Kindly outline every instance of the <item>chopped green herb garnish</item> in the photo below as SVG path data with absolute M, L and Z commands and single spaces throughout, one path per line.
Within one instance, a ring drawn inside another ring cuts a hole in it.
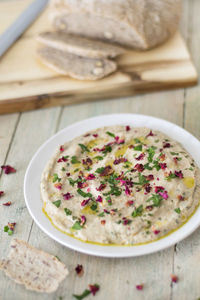
M 103 151 L 104 155 L 105 155 L 110 152 L 112 152 L 112 150 L 111 146 L 106 145 L 104 150 Z
M 83 153 L 84 152 L 90 152 L 88 148 L 86 148 L 88 147 L 83 144 L 77 144 L 81 147 Z
M 90 293 L 91 295 L 91 291 L 87 289 L 86 290 L 85 289 L 83 293 L 79 295 L 73 294 L 73 298 L 74 296 L 77 300 L 81 300 L 88 296 Z
M 53 183 L 57 182 L 56 181 L 60 182 L 61 180 L 61 178 L 59 178 L 57 173 L 53 174 Z
M 101 174 L 104 170 L 106 168 L 103 167 L 101 167 L 97 169 L 96 170 L 95 172 L 99 174 Z
M 77 191 L 82 197 L 86 198 L 87 197 L 91 198 L 92 196 L 92 194 L 91 193 L 87 193 L 83 191 L 79 188 L 78 190 L 77 188 Z
M 149 182 L 146 178 L 145 176 L 140 173 L 139 174 L 139 182 L 134 182 L 135 185 L 143 185 Z
M 90 207 L 91 210 L 95 211 L 96 210 L 98 206 L 97 203 L 93 203 Z
M 97 156 L 95 157 L 94 158 L 94 159 L 101 160 L 103 160 L 103 157 L 101 156 Z
M 4 226 L 4 232 L 7 232 L 9 234 L 7 235 L 12 235 L 13 234 L 13 230 L 11 230 L 8 226 Z
M 71 163 L 74 164 L 80 163 L 80 160 L 79 162 L 76 156 L 72 156 L 71 159 Z
M 71 215 L 72 213 L 72 211 L 67 208 L 64 208 L 64 212 L 65 210 L 66 215 Z
M 147 151 L 149 155 L 148 157 L 148 161 L 151 162 L 153 161 L 153 158 L 155 154 L 155 151 L 156 147 L 154 146 L 152 146 L 148 148 Z
M 168 175 L 165 179 L 169 181 L 174 178 L 176 178 L 176 175 L 172 173 L 170 173 L 169 176 Z
M 98 214 L 99 217 L 104 217 L 104 212 L 100 212 L 102 213 Z
M 140 139 L 136 138 L 134 138 L 135 143 L 141 143 Z
M 149 163 L 147 163 L 144 165 L 144 169 L 151 170 L 154 168 L 152 167 L 150 167 Z
M 154 160 L 153 163 L 153 168 L 155 168 L 158 172 L 161 168 L 158 161 L 156 160 Z
M 170 152 L 171 155 L 179 155 L 179 153 L 175 152 Z
M 77 221 L 73 224 L 72 229 L 77 230 L 83 229 L 82 228 L 81 224 L 80 226 L 80 221 Z
M 63 171 L 67 171 L 66 170 L 63 166 L 61 170 Z
M 108 131 L 105 133 L 110 136 L 115 138 L 115 134 L 112 133 Z
M 142 144 L 135 146 L 134 149 L 136 151 L 142 151 Z
M 58 201 L 51 202 L 58 208 L 59 208 L 61 204 L 61 200 L 56 200 Z
M 160 206 L 161 202 L 163 199 L 161 195 L 157 194 L 152 194 L 152 198 L 151 196 L 147 201 L 148 202 L 152 201 L 153 202 L 153 206 L 158 207 Z
M 156 138 L 155 143 L 158 143 L 159 141 L 159 139 L 157 139 Z
M 143 212 L 143 205 L 141 205 L 135 209 L 132 213 L 132 217 L 134 217 L 141 216 Z
M 182 213 L 181 212 L 180 208 L 177 208 L 173 210 L 178 214 Z

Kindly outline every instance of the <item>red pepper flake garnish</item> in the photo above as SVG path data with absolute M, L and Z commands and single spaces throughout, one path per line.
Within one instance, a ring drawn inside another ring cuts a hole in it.
M 162 170 L 163 168 L 163 170 L 166 169 L 167 165 L 166 163 L 165 163 L 159 163 L 159 164 Z
M 68 191 L 65 195 L 64 193 L 63 196 L 65 200 L 69 200 L 73 197 L 75 196 L 73 195 L 71 195 Z
M 75 269 L 76 272 L 79 277 L 81 277 L 82 276 L 84 272 L 83 267 L 82 265 L 78 264 Z
M 57 183 L 53 185 L 55 186 L 54 187 L 60 190 L 62 189 L 62 184 L 61 183 Z
M 81 219 L 80 225 L 83 226 L 86 222 L 86 217 L 83 215 L 82 214 Z
M 94 174 L 87 174 L 89 175 L 85 176 L 85 179 L 88 180 L 92 180 L 96 178 Z
M 177 276 L 173 274 L 169 275 L 171 276 L 171 280 L 173 283 L 177 283 L 178 281 L 178 276 Z
M 129 161 L 128 160 L 124 158 L 118 158 L 120 159 L 115 159 L 113 163 L 115 165 L 125 162 Z
M 10 206 L 11 205 L 11 201 L 10 201 L 6 203 L 3 203 L 4 206 Z
M 90 291 L 93 295 L 94 296 L 97 292 L 98 290 L 99 292 L 99 287 L 100 289 L 99 285 L 95 284 L 93 285 L 89 285 L 89 289 Z
M 151 129 L 148 135 L 146 135 L 146 138 L 150 136 L 154 136 L 153 132 L 152 131 Z
M 64 146 L 62 144 L 60 147 L 60 152 L 63 152 L 64 150 Z
M 134 203 L 134 201 L 132 200 L 130 200 L 128 201 L 124 204 L 128 207 L 132 206 Z
M 155 230 L 153 231 L 155 235 L 158 235 L 160 232 L 160 230 Z
M 161 154 L 163 155 L 159 155 L 161 156 L 159 157 L 161 161 L 164 161 L 165 159 L 165 154 Z
M 88 186 L 88 183 L 86 182 L 78 182 L 77 185 L 78 188 L 84 188 Z
M 101 224 L 104 225 L 105 225 L 106 221 L 107 220 L 101 220 Z
M 147 194 L 148 193 L 151 191 L 152 187 L 151 188 L 150 184 L 146 183 L 148 184 L 145 184 L 144 188 Z
M 143 284 L 138 284 L 140 285 L 136 285 L 136 289 L 139 290 L 143 290 L 144 286 Z
M 131 129 L 129 125 L 126 126 L 126 131 L 130 131 L 130 129 Z
M 1 168 L 4 172 L 6 174 L 15 173 L 16 171 L 16 169 L 9 165 L 4 165 L 2 166 L 1 167 Z
M 152 174 L 145 176 L 146 180 L 150 181 L 154 180 L 154 175 Z
M 183 201 L 184 199 L 185 198 L 181 195 L 177 195 L 177 199 L 180 201 Z
M 100 174 L 100 176 L 106 176 L 111 175 L 114 171 L 110 165 L 106 166 Z
M 168 198 L 168 192 L 166 191 L 162 192 L 157 193 L 164 199 L 167 200 Z
M 157 193 L 161 191 L 164 191 L 164 187 L 162 186 L 155 186 L 155 192 Z
M 93 134 L 93 137 L 97 138 L 98 136 L 98 134 Z
M 163 148 L 170 148 L 171 146 L 171 144 L 169 143 L 163 143 Z
M 134 166 L 134 170 L 135 169 L 139 172 L 143 172 L 144 171 L 144 167 L 143 164 L 137 164 Z
M 1 198 L 4 194 L 4 191 L 0 191 L 0 196 Z
M 97 191 L 101 191 L 105 189 L 106 185 L 107 184 L 99 184 L 101 185 L 97 188 L 96 189 Z
M 146 154 L 142 153 L 137 157 L 135 157 L 136 161 L 137 159 L 138 161 L 143 159 L 145 155 Z
M 181 178 L 182 179 L 183 178 L 183 174 L 181 170 L 180 171 L 176 171 L 174 172 L 175 176 Z
M 88 202 L 92 199 L 88 198 L 90 199 L 86 199 L 81 202 L 81 206 L 84 206 L 88 204 Z
M 96 200 L 98 202 L 102 202 L 102 198 L 99 194 Z

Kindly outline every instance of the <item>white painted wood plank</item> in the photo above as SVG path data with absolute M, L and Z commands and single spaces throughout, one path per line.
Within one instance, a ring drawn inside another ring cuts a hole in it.
M 24 174 L 31 158 L 40 145 L 50 136 L 54 133 L 57 124 L 57 120 L 59 116 L 60 108 L 53 108 L 55 109 L 42 110 L 22 114 L 21 118 L 16 131 L 11 148 L 8 155 L 6 163 L 8 163 L 17 169 L 17 173 L 8 175 L 3 174 L 1 181 L 1 188 L 6 191 L 6 195 L 2 197 L 0 202 L 0 216 L 1 214 L 0 223 L 0 241 L 1 245 L 0 250 L 0 256 L 1 258 L 6 256 L 10 242 L 13 237 L 17 237 L 27 241 L 29 235 L 31 226 L 33 221 L 29 214 L 25 205 L 23 193 L 23 186 Z M 32 292 L 25 291 L 24 287 L 16 284 L 10 280 L 1 272 L 0 275 L 0 298 L 4 300 L 20 299 L 28 299 Z M 3 232 L 3 227 L 9 222 L 15 222 L 17 223 L 15 232 L 13 236 L 9 236 Z M 6 202 L 10 200 L 13 204 L 9 207 L 2 206 L 2 203 Z

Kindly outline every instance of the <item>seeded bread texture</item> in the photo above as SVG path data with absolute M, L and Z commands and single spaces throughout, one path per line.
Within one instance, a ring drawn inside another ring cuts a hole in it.
M 116 63 L 110 60 L 106 59 L 100 59 L 88 58 L 79 56 L 50 47 L 43 47 L 38 49 L 37 54 L 39 59 L 47 66 L 55 71 L 60 74 L 69 76 L 76 79 L 83 80 L 97 80 L 102 78 L 115 71 L 117 67 Z
M 96 0 L 89 1 L 87 0 L 51 0 L 50 11 L 50 18 L 54 27 L 59 30 L 73 34 L 102 40 L 109 40 L 109 42 L 116 43 L 133 48 L 142 49 L 148 49 L 156 46 L 167 40 L 177 29 L 181 14 L 181 0 Z
M 68 271 L 65 265 L 59 261 L 56 257 L 45 252 L 37 249 L 31 246 L 24 241 L 16 239 L 13 239 L 11 243 L 10 251 L 7 258 L 0 261 L 0 269 L 4 270 L 7 276 L 8 276 L 16 282 L 25 285 L 26 289 L 33 290 L 39 292 L 51 293 L 57 290 L 59 283 L 68 275 Z
M 63 51 L 64 51 L 80 56 L 90 58 L 100 58 L 115 57 L 125 52 L 123 48 L 109 43 L 72 35 L 70 35 L 61 31 L 55 32 L 43 32 L 37 37 L 37 41 L 44 45 Z

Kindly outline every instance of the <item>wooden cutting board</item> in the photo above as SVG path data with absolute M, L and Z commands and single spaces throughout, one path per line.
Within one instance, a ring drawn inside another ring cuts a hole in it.
M 195 85 L 197 82 L 197 73 L 193 64 L 191 58 L 184 41 L 178 31 L 168 42 L 152 50 L 144 52 L 133 51 L 129 51 L 117 59 L 119 67 L 117 72 L 99 81 L 81 81 L 58 75 L 39 62 L 35 55 L 37 46 L 35 36 L 40 32 L 52 29 L 48 19 L 48 9 L 46 9 L 35 22 L 9 50 L 0 60 L 0 114 L 34 109 L 59 105 L 63 105 L 80 102 L 91 101 L 102 99 L 114 98 L 136 94 Z M 0 3 L 0 19 L 1 21 L 0 34 L 6 29 L 31 1 L 28 0 L 13 1 L 4 1 Z

